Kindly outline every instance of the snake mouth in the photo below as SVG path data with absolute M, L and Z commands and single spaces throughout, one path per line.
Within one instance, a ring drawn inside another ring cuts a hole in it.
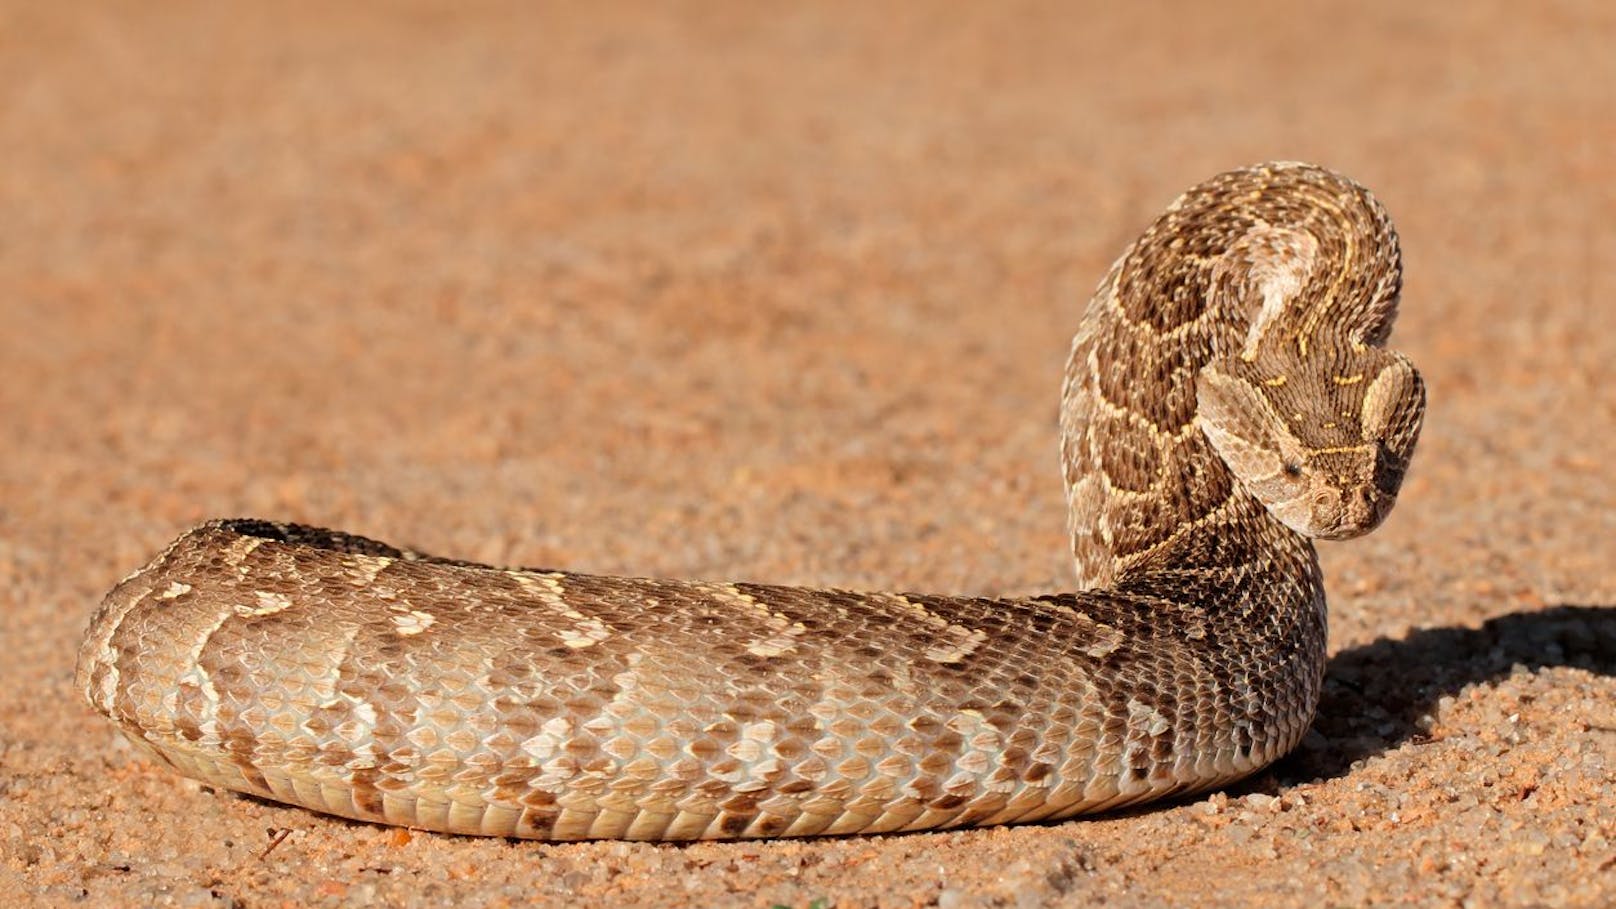
M 1349 540 L 1365 535 L 1379 527 L 1391 509 L 1393 502 L 1392 497 L 1366 487 L 1359 487 L 1349 491 L 1345 496 L 1334 497 L 1327 508 L 1321 509 L 1316 508 L 1314 514 L 1314 536 L 1320 539 L 1334 541 Z
M 1307 494 L 1270 507 L 1271 513 L 1291 530 L 1310 538 L 1329 541 L 1349 540 L 1368 534 L 1380 525 L 1392 508 L 1394 497 L 1379 490 L 1366 487 L 1355 487 L 1344 491 L 1328 488 L 1316 489 Z

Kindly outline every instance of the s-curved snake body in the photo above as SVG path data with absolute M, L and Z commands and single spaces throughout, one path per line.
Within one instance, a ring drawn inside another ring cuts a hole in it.
M 1261 768 L 1294 746 L 1312 721 L 1325 659 L 1325 593 L 1311 538 L 1344 538 L 1371 530 L 1389 510 L 1416 441 L 1425 401 L 1417 372 L 1383 345 L 1399 298 L 1398 240 L 1381 206 L 1354 182 L 1309 164 L 1269 164 L 1225 173 L 1186 192 L 1123 255 L 1100 285 L 1076 333 L 1063 388 L 1060 437 L 1079 590 L 1015 600 L 608 577 L 488 566 L 422 555 L 346 533 L 252 520 L 214 521 L 191 530 L 106 595 L 81 645 L 76 683 L 91 705 L 164 764 L 209 784 L 351 818 L 457 833 L 550 839 L 617 838 L 667 840 L 888 832 L 1058 819 L 1222 785 Z

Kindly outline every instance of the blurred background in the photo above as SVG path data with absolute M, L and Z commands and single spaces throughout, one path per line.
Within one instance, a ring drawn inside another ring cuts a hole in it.
M 1616 8 L 1607 3 L 1242 3 L 0 3 L 0 524 L 1 690 L 0 809 L 0 866 L 40 898 L 138 902 L 160 892 L 216 901 L 499 898 L 735 902 L 1034 905 L 1106 894 L 1136 901 L 1215 894 L 1242 906 L 1323 894 L 1348 904 L 1385 896 L 1595 904 L 1611 896 L 1609 777 L 1581 762 L 1616 767 L 1611 740 L 1548 720 L 1612 712 L 1608 656 L 1574 685 L 1552 669 L 1507 698 L 1486 693 L 1516 652 L 1488 637 L 1444 639 L 1456 670 L 1424 670 L 1430 651 L 1371 644 L 1560 606 L 1589 607 L 1597 641 L 1616 593 L 1616 499 L 1606 455 L 1615 441 Z M 238 514 L 331 525 L 454 556 L 583 570 L 1001 594 L 1055 589 L 1070 582 L 1054 438 L 1059 376 L 1079 311 L 1112 259 L 1177 193 L 1216 172 L 1268 159 L 1306 159 L 1341 170 L 1375 190 L 1401 228 L 1408 279 L 1394 342 L 1425 370 L 1432 400 L 1426 435 L 1397 513 L 1375 537 L 1326 551 L 1336 648 L 1359 654 L 1331 671 L 1358 689 L 1414 674 L 1430 691 L 1336 689 L 1336 715 L 1381 710 L 1322 728 L 1313 755 L 1248 791 L 1308 791 L 1284 825 L 1240 801 L 1198 803 L 1140 818 L 949 837 L 674 850 L 589 846 L 558 850 L 391 834 L 192 790 L 124 750 L 69 690 L 76 639 L 101 592 L 196 520 Z M 1408 745 L 1426 712 L 1463 747 L 1543 716 L 1527 767 L 1570 755 L 1579 774 L 1551 804 L 1488 802 L 1520 768 L 1497 770 L 1488 785 L 1417 776 L 1461 761 Z M 239 836 L 243 815 L 300 830 L 268 858 Z M 1487 844 L 1454 841 L 1472 802 L 1492 811 Z M 1381 761 L 1366 778 L 1343 754 Z

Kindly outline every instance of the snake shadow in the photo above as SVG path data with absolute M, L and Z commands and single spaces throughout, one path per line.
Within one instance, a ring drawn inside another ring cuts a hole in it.
M 1422 718 L 1433 716 L 1442 697 L 1455 696 L 1468 685 L 1502 679 L 1519 666 L 1531 671 L 1555 667 L 1576 667 L 1616 678 L 1616 606 L 1563 604 L 1543 609 L 1513 613 L 1490 619 L 1479 628 L 1445 627 L 1415 630 L 1402 639 L 1381 639 L 1345 650 L 1329 659 L 1321 701 L 1312 731 L 1301 747 L 1269 769 L 1233 791 L 1260 791 L 1307 781 L 1333 779 L 1349 773 L 1357 762 L 1399 747 L 1429 741 Z

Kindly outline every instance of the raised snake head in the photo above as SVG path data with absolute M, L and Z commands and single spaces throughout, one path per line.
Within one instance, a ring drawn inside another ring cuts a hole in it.
M 1212 362 L 1200 371 L 1197 382 L 1197 424 L 1244 487 L 1288 527 L 1310 538 L 1349 539 L 1376 528 L 1391 508 L 1406 471 L 1423 419 L 1425 400 L 1423 381 L 1409 361 L 1397 352 L 1355 343 L 1344 343 L 1305 355 L 1294 346 L 1267 349 L 1254 359 L 1236 358 Z

